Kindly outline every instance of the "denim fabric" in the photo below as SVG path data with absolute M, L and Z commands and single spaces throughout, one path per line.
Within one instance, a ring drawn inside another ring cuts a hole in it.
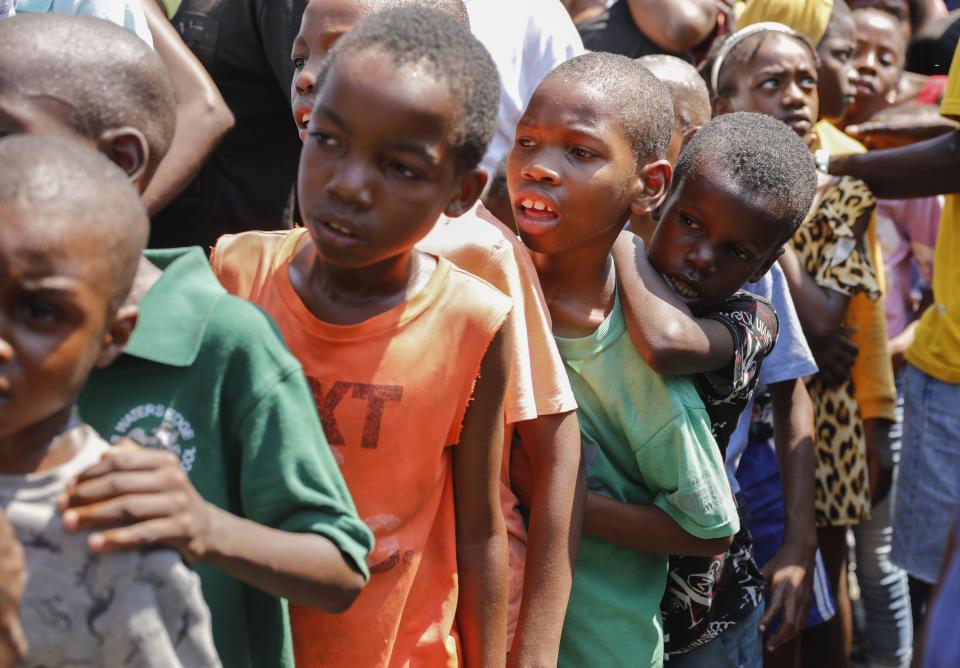
M 888 497 L 872 508 L 870 520 L 854 527 L 856 542 L 856 569 L 866 620 L 865 638 L 867 659 L 869 668 L 909 668 L 912 657 L 913 635 L 913 624 L 907 572 L 890 561 L 890 554 L 893 530 L 891 525 L 892 509 L 895 505 L 895 486 L 899 471 L 903 418 L 903 372 L 897 374 L 897 420 L 890 432 L 891 453 L 894 464 L 894 487 Z
M 905 569 L 912 576 L 931 583 L 937 580 L 948 534 L 953 521 L 957 502 L 957 476 L 960 463 L 960 384 L 943 383 L 909 364 L 904 373 L 904 434 L 894 510 L 891 560 Z
M 671 668 L 763 668 L 763 646 L 759 626 L 764 610 L 762 603 L 746 618 L 727 629 L 718 637 L 703 646 L 684 654 L 670 655 L 665 665 Z

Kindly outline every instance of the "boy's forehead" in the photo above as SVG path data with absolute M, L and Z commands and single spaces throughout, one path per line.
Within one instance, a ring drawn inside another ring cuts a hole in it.
M 579 126 L 597 126 L 614 123 L 617 114 L 615 101 L 602 91 L 582 80 L 561 76 L 548 76 L 535 91 L 524 115 L 526 121 L 534 121 L 534 116 L 554 118 L 558 121 Z
M 19 273 L 35 278 L 57 275 L 70 277 L 92 284 L 102 283 L 103 266 L 106 259 L 100 251 L 107 244 L 97 243 L 96 235 L 85 233 L 93 228 L 74 218 L 61 218 L 48 211 L 30 210 L 20 202 L 0 201 L 0 256 L 9 270 L 14 269 Z
M 364 109 L 390 108 L 392 116 L 377 114 L 378 126 L 430 128 L 441 128 L 444 133 L 459 122 L 462 114 L 463 99 L 444 81 L 433 73 L 430 68 L 421 63 L 397 63 L 391 55 L 380 49 L 373 47 L 340 52 L 332 64 L 315 98 L 314 113 L 327 114 L 342 124 L 353 124 L 350 106 L 362 105 Z

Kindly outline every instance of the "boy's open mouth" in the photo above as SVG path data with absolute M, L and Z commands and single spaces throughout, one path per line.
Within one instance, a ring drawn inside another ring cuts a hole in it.
M 663 274 L 663 277 L 673 290 L 681 297 L 685 299 L 696 299 L 700 296 L 700 292 L 696 285 L 680 277 Z
M 295 112 L 295 120 L 298 128 L 301 141 L 305 140 L 308 131 L 309 121 L 312 111 L 311 107 L 302 107 Z

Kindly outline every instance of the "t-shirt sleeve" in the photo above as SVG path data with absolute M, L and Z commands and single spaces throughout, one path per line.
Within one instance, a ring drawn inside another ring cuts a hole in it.
M 709 420 L 704 410 L 689 408 L 658 431 L 636 451 L 636 458 L 645 484 L 654 494 L 654 504 L 669 515 L 688 533 L 702 539 L 720 538 L 732 535 L 739 530 L 739 520 L 719 450 L 711 434 Z
M 803 332 L 786 280 L 780 267 L 775 263 L 769 271 L 769 278 L 758 284 L 769 290 L 768 294 L 760 295 L 767 297 L 771 302 L 778 316 L 779 333 L 775 346 L 761 367 L 759 377 L 761 385 L 767 385 L 808 376 L 817 372 L 817 367 Z
M 727 299 L 719 309 L 704 316 L 722 323 L 729 330 L 734 341 L 734 354 L 730 364 L 719 371 L 701 374 L 702 382 L 700 386 L 708 388 L 711 401 L 732 402 L 750 393 L 755 385 L 762 360 L 774 349 L 779 329 L 778 315 L 769 301 L 746 292 L 741 291 Z
M 373 545 L 373 535 L 360 519 L 321 427 L 313 399 L 299 365 L 294 364 L 270 386 L 262 388 L 240 425 L 239 436 L 243 443 L 240 480 L 241 502 L 245 516 L 254 521 L 284 531 L 319 534 L 329 539 L 364 577 L 370 577 L 365 560 Z

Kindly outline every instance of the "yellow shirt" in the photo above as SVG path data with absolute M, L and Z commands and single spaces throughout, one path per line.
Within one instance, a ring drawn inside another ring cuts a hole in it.
M 907 360 L 927 374 L 947 383 L 960 383 L 960 195 L 947 195 L 943 211 L 934 256 L 933 290 L 934 302 L 925 312 L 917 329 L 915 341 L 906 353 Z M 945 116 L 960 120 L 960 44 L 952 61 L 947 87 L 941 105 L 941 113 Z
M 864 294 L 856 294 L 850 300 L 844 324 L 858 329 L 850 338 L 859 348 L 859 353 L 851 372 L 857 402 L 864 420 L 876 418 L 895 420 L 896 391 L 888 346 L 884 297 L 874 301 Z M 838 129 L 827 121 L 821 121 L 816 124 L 817 148 L 825 149 L 831 154 L 845 154 L 866 151 L 864 146 Z M 878 282 L 882 289 L 885 280 L 882 252 L 876 236 L 876 216 L 874 212 L 867 233 L 867 241 Z

